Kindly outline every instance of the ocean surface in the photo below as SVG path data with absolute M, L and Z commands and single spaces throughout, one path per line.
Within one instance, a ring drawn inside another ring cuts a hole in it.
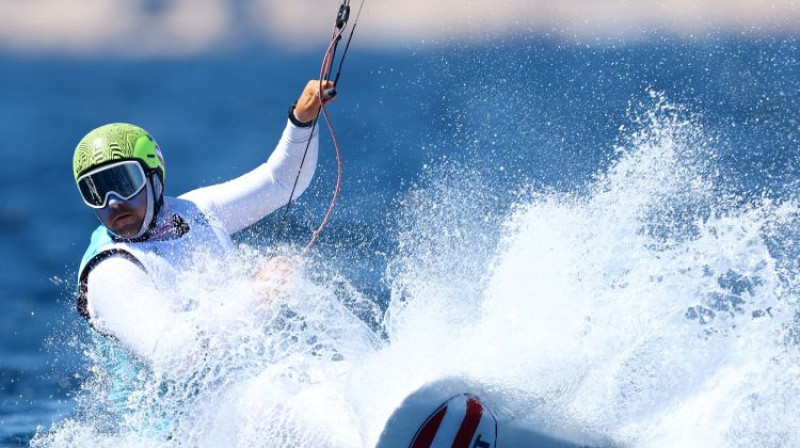
M 500 418 L 586 446 L 679 447 L 784 447 L 800 445 L 800 265 L 797 260 L 800 241 L 800 36 L 744 37 L 723 34 L 680 38 L 655 34 L 633 42 L 569 42 L 521 36 L 468 45 L 453 41 L 382 52 L 351 48 L 331 113 L 343 158 L 342 192 L 331 221 L 302 269 L 289 301 L 304 322 L 266 333 L 281 317 L 242 323 L 240 315 L 202 317 L 209 320 L 231 318 L 240 324 L 225 336 L 257 345 L 220 345 L 205 367 L 218 374 L 199 383 L 190 401 L 146 385 L 138 415 L 120 428 L 102 419 L 103 378 L 74 303 L 76 269 L 97 219 L 81 202 L 71 177 L 72 150 L 84 133 L 106 122 L 133 122 L 149 130 L 165 152 L 168 194 L 175 195 L 244 173 L 268 157 L 283 129 L 287 108 L 318 70 L 321 54 L 256 48 L 183 60 L 136 60 L 0 55 L 0 186 L 0 255 L 0 446 L 256 446 L 269 439 L 277 446 L 372 446 L 393 406 L 421 385 L 441 377 L 459 376 L 484 384 Z M 219 271 L 234 278 L 274 251 L 293 253 L 303 247 L 327 207 L 336 177 L 336 162 L 325 128 L 316 180 L 289 212 L 289 232 L 275 238 L 281 216 L 273 216 L 236 236 L 238 257 Z M 159 439 L 146 431 L 147 405 L 155 402 L 176 426 L 171 440 Z M 217 280 L 216 289 L 184 290 L 199 302 L 239 298 L 242 284 Z

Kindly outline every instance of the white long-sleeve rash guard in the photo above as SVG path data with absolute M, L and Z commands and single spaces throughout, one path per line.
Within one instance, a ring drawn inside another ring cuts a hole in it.
M 186 343 L 197 335 L 188 322 L 188 315 L 180 310 L 163 295 L 144 271 L 129 260 L 121 257 L 111 257 L 99 263 L 88 275 L 87 309 L 92 323 L 99 331 L 113 336 L 140 356 L 149 360 L 179 355 Z M 311 134 L 311 128 L 300 128 L 288 122 L 279 143 L 267 161 L 253 170 L 231 181 L 191 191 L 179 197 L 196 203 L 200 209 L 214 213 L 228 232 L 232 234 L 255 223 L 288 202 L 307 144 L 308 150 L 298 179 L 294 197 L 298 196 L 309 186 L 316 167 L 318 150 L 318 133 Z

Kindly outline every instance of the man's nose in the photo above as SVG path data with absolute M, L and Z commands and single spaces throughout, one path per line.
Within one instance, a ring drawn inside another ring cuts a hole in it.
M 110 195 L 109 193 L 107 205 L 110 208 L 118 208 L 124 201 L 122 198 L 117 195 L 113 193 L 111 193 Z

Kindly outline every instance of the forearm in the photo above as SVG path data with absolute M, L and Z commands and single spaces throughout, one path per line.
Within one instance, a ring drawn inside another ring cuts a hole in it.
M 301 128 L 288 123 L 277 146 L 264 165 L 267 167 L 280 191 L 278 195 L 280 200 L 278 207 L 286 204 L 289 200 L 296 179 L 297 183 L 292 199 L 296 198 L 309 186 L 316 169 L 319 145 L 318 128 L 314 126 L 313 133 L 311 127 Z

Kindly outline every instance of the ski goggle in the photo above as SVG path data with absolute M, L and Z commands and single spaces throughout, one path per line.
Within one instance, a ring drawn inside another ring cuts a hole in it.
M 104 166 L 83 175 L 77 179 L 78 188 L 85 203 L 90 207 L 97 209 L 104 208 L 107 204 L 109 195 L 113 194 L 124 200 L 130 200 L 146 186 L 146 175 L 140 163 L 136 161 L 128 160 Z

